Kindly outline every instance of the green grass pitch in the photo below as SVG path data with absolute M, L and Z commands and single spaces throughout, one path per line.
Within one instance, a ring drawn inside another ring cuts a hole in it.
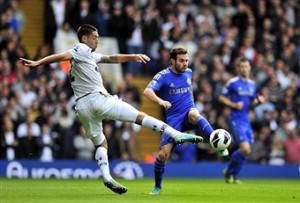
M 70 203 L 85 202 L 89 203 L 96 202 L 116 203 L 119 202 L 149 202 L 153 203 L 166 202 L 176 203 L 197 202 L 231 202 L 242 203 L 247 202 L 260 203 L 286 203 L 291 202 L 300 203 L 300 179 L 296 180 L 280 180 L 244 179 L 242 184 L 238 185 L 230 185 L 226 184 L 220 179 L 165 179 L 164 181 L 162 194 L 159 196 L 151 196 L 147 194 L 151 190 L 153 183 L 153 179 L 131 180 L 118 180 L 128 187 L 128 192 L 123 195 L 118 195 L 105 188 L 100 180 L 62 180 L 52 179 L 48 180 L 16 179 L 0 179 L 0 203 L 14 203 L 18 202 L 22 203 L 31 202 L 51 203 L 70 202 Z

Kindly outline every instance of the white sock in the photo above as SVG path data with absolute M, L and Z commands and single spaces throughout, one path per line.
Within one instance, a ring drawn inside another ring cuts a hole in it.
M 143 118 L 142 122 L 142 126 L 144 126 L 158 132 L 166 133 L 172 137 L 172 138 L 176 138 L 177 136 L 181 135 L 181 132 L 178 131 L 171 127 L 165 123 L 155 118 L 150 116 L 147 116 Z
M 103 176 L 103 179 L 106 180 L 112 179 L 109 168 L 109 165 L 107 153 L 107 149 L 103 147 L 98 147 L 95 153 L 95 158 L 98 165 Z

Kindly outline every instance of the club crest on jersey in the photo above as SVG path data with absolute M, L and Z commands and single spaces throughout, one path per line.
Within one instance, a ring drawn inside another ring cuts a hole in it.
M 187 83 L 190 84 L 192 83 L 190 78 L 187 78 Z

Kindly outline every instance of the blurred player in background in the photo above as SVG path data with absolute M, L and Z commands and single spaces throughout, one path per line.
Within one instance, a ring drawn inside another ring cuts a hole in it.
M 192 86 L 192 70 L 188 68 L 189 57 L 187 50 L 179 47 L 180 48 L 173 48 L 170 52 L 170 60 L 171 66 L 157 73 L 144 91 L 145 96 L 157 103 L 165 109 L 166 119 L 167 124 L 180 131 L 185 131 L 199 128 L 204 136 L 204 141 L 209 142 L 209 137 L 213 130 L 213 129 L 209 122 L 202 116 L 196 108 L 194 102 Z M 160 150 L 156 159 L 154 171 L 155 177 L 155 185 L 150 194 L 155 195 L 160 194 L 162 186 L 162 178 L 165 168 L 165 164 L 176 144 L 171 136 L 166 131 L 162 135 L 160 146 Z M 228 151 L 227 149 L 222 152 L 224 156 Z
M 232 153 L 229 163 L 227 167 L 223 172 L 227 183 L 238 183 L 240 182 L 237 177 L 244 163 L 246 156 L 250 154 L 251 150 L 250 145 L 253 141 L 253 133 L 250 122 L 249 115 L 249 110 L 252 104 L 258 104 L 256 103 L 264 102 L 265 98 L 257 93 L 257 88 L 255 83 L 250 78 L 250 73 L 251 69 L 250 62 L 245 58 L 243 57 L 238 59 L 236 64 L 236 68 L 238 75 L 228 81 L 226 85 L 223 89 L 221 94 L 219 97 L 219 101 L 232 109 L 229 119 L 229 124 L 230 132 L 233 134 L 235 142 L 240 148 Z
M 102 120 L 106 119 L 118 120 L 126 122 L 133 122 L 159 132 L 164 132 L 172 136 L 177 143 L 190 142 L 197 143 L 202 141 L 202 137 L 179 132 L 163 122 L 135 109 L 135 108 L 119 99 L 115 96 L 110 95 L 104 87 L 100 70 L 96 63 L 121 63 L 131 61 L 145 63 L 150 60 L 149 57 L 143 54 L 127 54 L 105 55 L 99 54 L 94 52 L 99 42 L 99 37 L 97 29 L 93 26 L 86 24 L 78 28 L 77 34 L 79 42 L 74 48 L 61 53 L 50 55 L 38 61 L 33 61 L 26 59 L 21 59 L 27 67 L 34 68 L 49 63 L 67 60 L 71 60 L 71 70 L 70 75 L 71 85 L 76 98 L 76 105 L 75 107 L 76 113 L 84 128 L 87 137 L 90 138 L 96 147 L 95 158 L 103 176 L 104 185 L 116 193 L 121 194 L 126 192 L 127 188 L 116 182 L 110 175 L 107 153 L 107 143 L 104 133 L 103 135 Z

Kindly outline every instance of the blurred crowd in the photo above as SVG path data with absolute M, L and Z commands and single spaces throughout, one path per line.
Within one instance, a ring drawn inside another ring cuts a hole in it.
M 169 49 L 175 46 L 182 46 L 188 49 L 190 56 L 190 68 L 194 69 L 193 82 L 195 103 L 200 112 L 211 122 L 214 127 L 228 129 L 227 120 L 230 110 L 219 104 L 217 98 L 227 80 L 235 75 L 234 61 L 237 57 L 243 55 L 251 62 L 253 79 L 257 82 L 260 92 L 268 99 L 266 103 L 253 107 L 250 114 L 254 131 L 255 141 L 252 146 L 252 153 L 248 161 L 273 164 L 300 163 L 300 11 L 300 2 L 295 0 L 164 0 L 51 0 L 45 1 L 44 44 L 38 48 L 34 59 L 39 59 L 54 52 L 63 51 L 64 45 L 68 40 L 76 38 L 76 30 L 79 25 L 86 23 L 93 24 L 99 29 L 100 37 L 115 37 L 121 53 L 146 53 L 153 59 L 146 65 L 130 63 L 124 65 L 124 80 L 117 89 L 112 88 L 112 84 L 104 80 L 107 89 L 113 94 L 117 94 L 126 101 L 139 108 L 141 103 L 140 94 L 132 82 L 134 76 L 152 76 L 169 65 Z M 19 57 L 29 57 L 21 39 L 20 33 L 24 24 L 24 15 L 18 6 L 19 0 L 0 0 L 0 124 L 1 158 L 10 160 L 17 159 L 39 159 L 47 162 L 56 159 L 93 159 L 94 148 L 91 142 L 84 137 L 84 131 L 77 120 L 73 110 L 75 103 L 74 97 L 68 81 L 68 75 L 54 63 L 31 71 L 19 61 Z M 141 130 L 137 126 L 118 122 L 104 121 L 104 132 L 109 143 L 109 159 L 138 159 L 135 136 Z M 172 159 L 182 161 L 214 160 L 218 159 L 206 144 L 182 147 L 182 151 L 175 153 Z

